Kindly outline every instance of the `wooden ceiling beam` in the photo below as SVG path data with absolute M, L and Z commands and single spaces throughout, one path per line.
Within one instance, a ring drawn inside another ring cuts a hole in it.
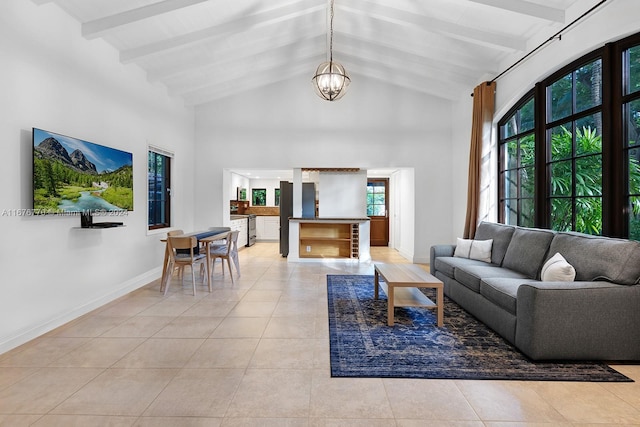
M 524 38 L 511 35 L 485 31 L 430 17 L 379 4 L 372 3 L 364 0 L 350 0 L 348 5 L 341 5 L 337 8 L 374 20 L 394 23 L 401 26 L 408 25 L 423 31 L 437 33 L 472 44 L 476 44 L 503 51 L 516 52 L 524 52 L 527 46 Z
M 273 25 L 321 10 L 325 10 L 326 4 L 318 4 L 317 0 L 301 0 L 297 3 L 294 3 L 228 21 L 222 24 L 184 34 L 168 39 L 134 48 L 121 51 L 120 56 L 121 62 L 125 64 L 135 62 L 142 58 L 170 50 L 177 49 L 205 41 L 209 39 L 226 36 L 242 32 L 246 32 L 259 27 Z
M 552 22 L 563 23 L 565 22 L 565 14 L 564 10 L 542 5 L 524 0 L 468 0 L 472 2 L 505 10 L 545 20 Z
M 247 59 L 271 53 L 285 55 L 285 57 L 292 57 L 292 52 L 297 53 L 306 46 L 316 46 L 320 43 L 322 47 L 316 53 L 321 53 L 325 47 L 325 33 L 307 31 L 297 34 L 296 40 L 287 35 L 271 39 L 259 38 L 241 43 L 233 43 L 232 46 L 212 51 L 210 55 L 201 55 L 188 60 L 184 60 L 174 63 L 167 63 L 161 67 L 149 68 L 147 79 L 151 82 L 163 81 L 204 70 L 226 67 L 234 61 Z
M 122 26 L 130 24 L 191 6 L 209 1 L 210 0 L 164 0 L 159 2 L 107 16 L 91 21 L 82 24 L 82 35 L 87 39 L 94 39 L 105 35 Z

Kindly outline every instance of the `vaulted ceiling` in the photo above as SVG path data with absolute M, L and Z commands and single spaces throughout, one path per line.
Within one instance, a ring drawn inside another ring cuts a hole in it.
M 150 82 L 164 84 L 170 95 L 183 98 L 186 105 L 195 106 L 266 85 L 279 83 L 301 75 L 308 75 L 310 80 L 318 64 L 327 58 L 328 0 L 31 0 L 38 5 L 54 3 L 80 22 L 82 36 L 89 40 L 101 38 L 118 49 L 121 63 L 143 68 Z M 499 65 L 507 58 L 523 56 L 538 43 L 554 34 L 569 22 L 568 10 L 573 5 L 585 11 L 595 2 L 591 0 L 335 0 L 333 57 L 346 67 L 355 85 L 359 75 L 445 99 L 457 100 L 484 79 L 490 79 L 500 72 Z

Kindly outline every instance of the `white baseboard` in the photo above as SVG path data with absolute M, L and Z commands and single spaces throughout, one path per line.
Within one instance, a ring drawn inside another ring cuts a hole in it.
M 11 335 L 1 338 L 0 347 L 0 355 L 73 320 L 123 296 L 161 277 L 161 267 L 157 267 L 123 283 L 116 289 L 105 295 L 57 316 L 42 323 L 31 325 L 18 331 Z
M 417 257 L 413 259 L 413 263 L 420 264 L 429 264 L 430 262 L 430 258 L 426 257 Z
M 398 253 L 404 258 L 412 262 L 416 262 L 413 259 L 413 253 L 409 253 L 411 252 L 405 250 L 402 248 L 398 248 Z

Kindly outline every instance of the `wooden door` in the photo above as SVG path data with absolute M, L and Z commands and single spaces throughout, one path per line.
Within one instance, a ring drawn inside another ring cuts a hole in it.
M 388 201 L 388 192 L 389 182 L 388 178 L 369 178 L 367 184 L 367 214 L 370 219 L 370 246 L 388 246 L 389 240 L 389 221 L 388 214 L 389 210 Z

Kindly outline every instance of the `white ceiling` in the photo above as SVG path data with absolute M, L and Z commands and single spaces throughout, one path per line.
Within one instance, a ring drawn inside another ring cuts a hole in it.
M 38 5 L 55 3 L 81 23 L 82 36 L 88 39 L 102 38 L 118 49 L 121 63 L 142 67 L 150 82 L 164 84 L 171 95 L 183 98 L 186 105 L 195 106 L 266 85 L 279 83 L 300 75 L 308 75 L 310 81 L 316 66 L 327 58 L 328 0 L 31 0 Z M 333 59 L 342 63 L 351 75 L 354 85 L 360 75 L 441 98 L 455 100 L 470 92 L 476 84 L 499 73 L 498 64 L 506 58 L 522 56 L 542 41 L 554 34 L 568 23 L 567 9 L 575 3 L 583 12 L 593 5 L 594 0 L 335 0 Z

